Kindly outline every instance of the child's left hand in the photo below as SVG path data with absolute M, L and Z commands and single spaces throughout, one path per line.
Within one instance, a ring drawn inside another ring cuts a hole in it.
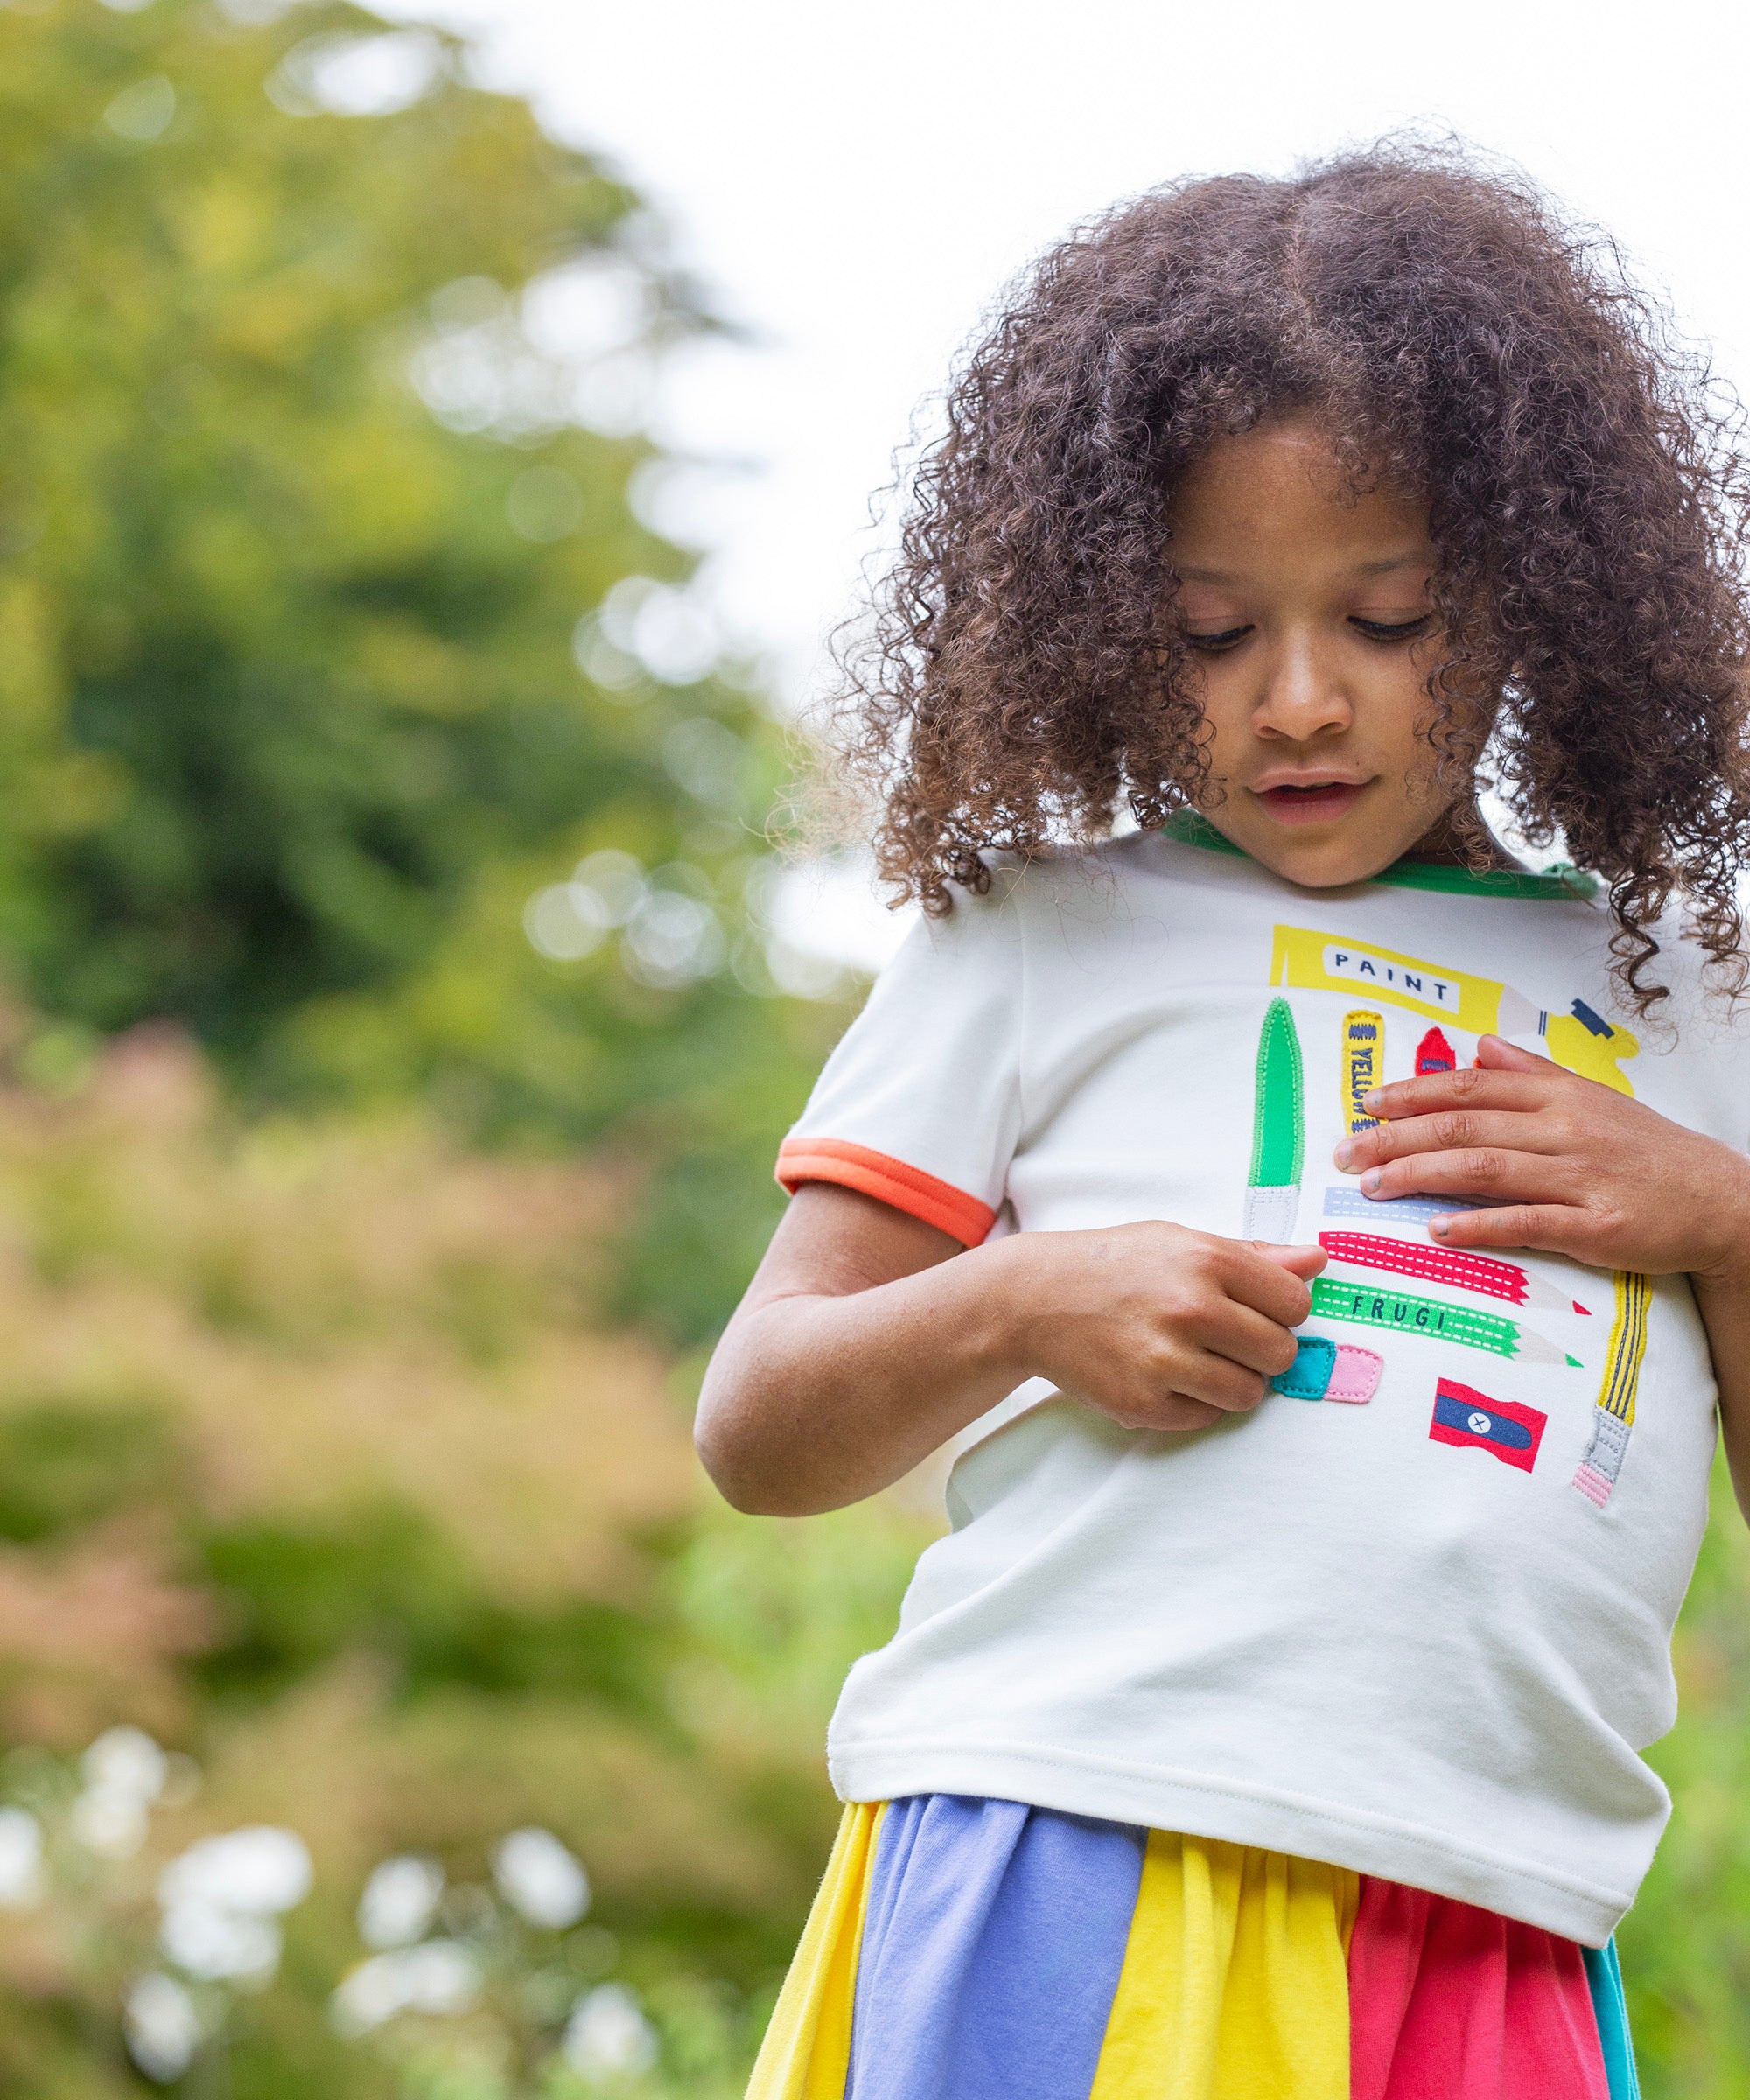
M 1491 1035 L 1480 1039 L 1478 1068 L 1397 1082 L 1367 1096 L 1363 1106 L 1387 1121 L 1336 1147 L 1336 1165 L 1360 1178 L 1368 1196 L 1472 1196 L 1500 1207 L 1452 1212 L 1430 1227 L 1439 1243 L 1461 1248 L 1522 1248 L 1558 1253 L 1593 1267 L 1661 1274 L 1686 1272 L 1710 1281 L 1750 1282 L 1750 1159 L 1727 1145 L 1664 1118 L 1643 1104 Z

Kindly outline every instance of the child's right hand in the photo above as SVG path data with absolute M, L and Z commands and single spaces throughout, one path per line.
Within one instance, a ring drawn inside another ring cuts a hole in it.
M 1020 1235 L 989 1248 L 1008 1304 L 1017 1363 L 1129 1428 L 1186 1432 L 1256 1406 L 1269 1390 L 1269 1378 L 1294 1364 L 1297 1346 L 1292 1332 L 1311 1312 L 1308 1283 L 1326 1264 L 1320 1248 L 1236 1241 L 1165 1222 L 1146 1222 L 1105 1229 Z
M 1297 1348 L 1289 1329 L 1309 1314 L 1307 1279 L 1325 1265 L 1320 1249 L 1236 1242 L 1162 1222 L 1001 1238 L 968 1251 L 946 1233 L 867 1195 L 829 1184 L 806 1183 L 797 1193 L 706 1374 L 696 1430 L 700 1455 L 724 1495 L 742 1509 L 798 1516 L 844 1505 L 890 1484 L 1029 1378 L 1039 1376 L 1127 1426 L 1166 1432 L 1195 1430 L 1258 1404 L 1271 1376 L 1293 1363 Z

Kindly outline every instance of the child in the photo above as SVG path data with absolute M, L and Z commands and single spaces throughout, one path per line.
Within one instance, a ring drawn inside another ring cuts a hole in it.
M 981 1418 L 948 1489 L 953 1531 L 924 1555 L 892 1642 L 853 1669 L 830 1736 L 843 1830 L 752 2082 L 763 2100 L 1618 2100 L 1635 2089 L 1611 1935 L 1648 1866 L 1670 1804 L 1639 1753 L 1673 1721 L 1669 1638 L 1701 1537 L 1718 1419 L 1742 1492 L 1750 1481 L 1750 1066 L 1734 1017 L 1735 878 L 1750 837 L 1740 673 L 1746 629 L 1732 435 L 1602 259 L 1524 191 L 1453 158 L 1389 147 L 1284 180 L 1190 182 L 1123 207 L 1049 255 L 961 375 L 924 473 L 861 707 L 858 757 L 886 779 L 880 862 L 927 913 L 831 1060 L 779 1166 L 795 1199 L 710 1372 L 697 1433 L 712 1476 L 742 1508 L 805 1514 L 870 1495 Z M 1488 836 L 1476 803 L 1485 750 L 1528 836 L 1563 836 L 1581 872 L 1526 872 Z M 1124 806 L 1141 830 L 1096 844 Z

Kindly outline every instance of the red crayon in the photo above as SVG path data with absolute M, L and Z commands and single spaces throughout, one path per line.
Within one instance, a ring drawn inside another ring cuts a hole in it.
M 1455 1053 L 1438 1026 L 1430 1028 L 1422 1039 L 1416 1054 L 1414 1069 L 1416 1075 L 1453 1071 L 1456 1068 Z

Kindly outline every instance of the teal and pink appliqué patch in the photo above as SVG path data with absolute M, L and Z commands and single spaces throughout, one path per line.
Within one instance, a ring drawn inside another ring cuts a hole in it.
M 1322 1335 L 1297 1336 L 1297 1354 L 1294 1365 L 1271 1380 L 1273 1389 L 1289 1396 L 1309 1401 L 1328 1400 L 1363 1404 L 1373 1397 L 1383 1370 L 1383 1361 L 1376 1352 L 1360 1346 L 1337 1343 Z

